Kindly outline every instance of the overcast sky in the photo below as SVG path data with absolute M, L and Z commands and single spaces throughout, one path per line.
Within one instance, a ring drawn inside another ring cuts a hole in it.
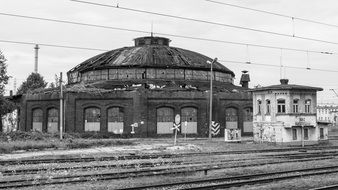
M 282 50 L 282 58 L 280 50 L 202 41 L 173 37 L 169 37 L 173 46 L 198 52 L 212 58 L 216 57 L 221 60 L 228 60 L 244 62 L 248 61 L 263 64 L 296 66 L 332 70 L 337 72 L 328 72 L 287 68 L 283 73 L 283 77 L 288 78 L 292 84 L 300 84 L 325 88 L 318 95 L 318 102 L 338 102 L 338 98 L 329 89 L 333 88 L 338 90 L 338 45 L 305 40 L 231 28 L 140 13 L 130 12 L 124 10 L 78 3 L 67 0 L 0 0 L 0 13 L 7 13 L 79 22 L 138 30 L 151 31 L 151 23 L 153 23 L 153 34 L 162 33 L 237 42 L 310 50 L 336 52 L 336 55 L 319 54 Z M 203 0 L 87 0 L 94 2 L 150 11 L 240 26 L 292 35 L 294 30 L 297 36 L 319 39 L 338 43 L 338 27 L 332 27 L 295 20 L 293 29 L 292 19 L 265 14 L 212 3 Z M 0 40 L 8 40 L 71 46 L 75 46 L 104 49 L 110 50 L 133 45 L 133 39 L 148 34 L 74 25 L 12 17 L 0 15 L 1 28 L 0 33 Z M 338 25 L 338 1 L 334 0 L 215 0 L 224 2 L 283 14 Z M 55 74 L 64 73 L 85 60 L 102 52 L 98 51 L 79 50 L 41 46 L 39 53 L 39 73 L 43 75 L 48 82 L 53 82 Z M 13 77 L 7 87 L 8 91 L 13 89 L 13 79 L 16 78 L 18 87 L 34 69 L 34 45 L 27 45 L 13 44 L 0 42 L 0 49 L 8 60 L 8 73 Z M 235 84 L 238 85 L 242 70 L 248 70 L 251 77 L 250 87 L 258 85 L 266 86 L 279 83 L 280 71 L 279 67 L 268 67 L 260 65 L 251 65 L 236 63 L 224 63 L 224 65 L 235 72 L 236 76 Z

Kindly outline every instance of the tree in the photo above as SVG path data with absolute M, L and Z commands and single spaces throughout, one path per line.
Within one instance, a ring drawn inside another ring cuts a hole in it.
M 17 91 L 17 94 L 24 94 L 33 90 L 41 88 L 45 88 L 47 86 L 47 82 L 44 80 L 43 76 L 42 76 L 38 73 L 31 73 L 26 80 L 20 86 Z
M 55 76 L 55 82 L 51 82 L 49 85 L 49 88 L 57 88 L 61 85 L 59 85 L 59 80 L 60 80 L 58 76 L 55 74 L 54 78 Z
M 13 111 L 16 107 L 14 103 L 8 100 L 4 97 L 6 83 L 7 85 L 9 80 L 10 76 L 7 75 L 7 68 L 6 59 L 2 52 L 0 50 L 0 120 L 1 118 L 0 125 L 0 131 L 1 133 L 3 128 L 2 125 L 2 116 L 8 113 Z

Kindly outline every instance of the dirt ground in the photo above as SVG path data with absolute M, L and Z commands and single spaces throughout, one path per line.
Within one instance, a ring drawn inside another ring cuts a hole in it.
M 13 153 L 9 154 L 0 154 L 0 160 L 16 159 L 31 158 L 53 157 L 82 156 L 80 157 L 92 156 L 126 154 L 139 154 L 162 153 L 174 153 L 197 152 L 227 151 L 238 150 L 265 149 L 281 148 L 286 147 L 282 145 L 266 144 L 254 143 L 251 138 L 244 138 L 242 142 L 236 143 L 225 142 L 223 138 L 213 138 L 212 140 L 199 138 L 200 139 L 185 139 L 183 138 L 178 140 L 174 147 L 174 138 L 148 139 L 127 139 L 133 141 L 135 145 L 127 145 L 104 147 L 100 147 L 80 149 L 60 150 L 50 149 L 50 150 L 18 152 Z

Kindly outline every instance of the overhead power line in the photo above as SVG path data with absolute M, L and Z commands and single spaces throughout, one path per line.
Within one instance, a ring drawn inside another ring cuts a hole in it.
M 190 21 L 214 25 L 221 26 L 243 30 L 251 31 L 268 34 L 287 37 L 294 38 L 296 38 L 304 40 L 312 41 L 324 43 L 338 45 L 338 42 L 333 42 L 319 39 L 311 38 L 300 36 L 298 36 L 294 34 L 289 34 L 281 33 L 270 31 L 252 28 L 241 26 L 233 25 L 222 23 L 198 19 L 179 16 L 166 14 L 162 13 L 154 12 L 143 10 L 124 7 L 111 5 L 104 4 L 91 2 L 78 0 L 69 0 L 71 1 L 80 3 L 93 5 L 98 6 L 113 8 L 123 10 L 135 12 L 148 14 L 160 16 L 173 18 L 177 19 Z
M 262 10 L 251 8 L 243 6 L 233 4 L 222 2 L 211 0 L 205 0 L 205 1 L 213 3 L 220 4 L 232 7 L 248 10 L 263 13 L 278 16 L 286 18 L 289 18 L 294 20 L 298 20 L 306 22 L 318 24 L 333 27 L 337 27 L 338 29 L 338 25 L 326 23 L 309 19 L 292 16 L 287 15 L 279 13 Z
M 41 46 L 52 47 L 60 48 L 75 49 L 83 50 L 98 51 L 109 51 L 105 49 L 90 48 L 88 47 L 71 46 L 63 45 L 59 45 L 43 43 L 26 42 L 20 41 L 3 40 L 0 39 L 0 42 L 7 43 L 17 44 L 30 45 L 35 45 L 37 44 Z
M 236 61 L 232 60 L 218 60 L 219 62 L 234 63 L 239 64 L 254 65 L 270 67 L 275 67 L 279 68 L 281 67 L 293 69 L 297 69 L 313 71 L 329 72 L 338 73 L 338 70 L 326 69 L 316 68 L 304 67 L 300 67 L 285 65 L 276 65 L 268 64 L 253 62 Z
M 338 70 L 314 68 L 306 67 L 299 67 L 284 65 L 276 65 L 268 64 L 253 62 L 249 61 L 251 62 L 246 61 L 246 62 L 241 61 L 225 60 L 219 60 L 219 62 L 236 63 L 250 65 L 254 65 L 272 67 L 279 67 L 277 68 L 284 67 L 286 68 L 297 69 L 312 70 L 326 72 L 338 72 Z M 20 44 L 25 45 L 34 45 L 38 44 L 42 46 L 60 48 L 75 49 L 84 50 L 103 51 L 109 51 L 109 50 L 97 48 L 93 48 L 74 46 L 62 45 L 58 45 L 46 43 L 25 42 L 21 41 L 17 41 L 1 40 L 0 38 L 0 44 L 1 42 L 6 43 Z
M 154 34 L 173 37 L 203 41 L 220 43 L 247 46 L 274 49 L 280 49 L 292 51 L 316 53 L 321 54 L 333 54 L 337 55 L 338 53 L 336 52 L 324 51 L 320 51 L 301 49 L 285 47 L 271 46 L 258 44 L 239 42 L 228 41 L 215 39 L 197 37 L 180 35 L 176 34 L 164 33 L 154 33 Z M 55 19 L 39 17 L 22 15 L 8 13 L 0 12 L 0 15 L 28 19 L 39 20 L 43 21 L 60 23 L 67 24 L 77 25 L 89 27 L 101 28 L 113 30 L 132 32 L 145 34 L 149 34 L 149 31 L 126 28 L 116 27 L 101 25 L 87 23 L 70 21 L 66 20 Z M 48 46 L 48 44 L 45 44 L 35 43 L 33 44 L 38 44 Z M 86 48 L 84 49 L 91 50 L 95 50 L 92 48 Z M 67 47 L 67 48 L 78 49 L 78 48 L 71 47 Z M 31 44 L 31 42 L 22 42 L 25 43 Z M 22 43 L 20 42 L 14 42 L 14 41 L 11 43 Z M 103 51 L 100 49 L 98 49 L 98 51 Z M 4 43 L 7 40 L 3 40 Z

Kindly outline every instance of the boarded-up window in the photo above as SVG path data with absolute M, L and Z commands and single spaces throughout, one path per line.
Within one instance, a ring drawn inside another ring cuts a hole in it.
M 196 134 L 197 132 L 197 109 L 193 107 L 184 107 L 186 108 L 182 108 L 181 113 L 181 128 L 182 133 L 192 134 Z
M 116 69 L 109 69 L 109 79 L 112 80 L 118 79 L 118 73 L 117 75 L 118 70 Z
M 135 73 L 136 71 L 136 79 L 146 79 L 146 74 L 145 69 L 136 69 Z
M 178 79 L 184 79 L 184 70 L 182 69 L 175 69 L 175 78 Z
M 226 128 L 231 129 L 237 129 L 238 127 L 238 113 L 237 109 L 233 108 L 227 108 L 226 111 Z
M 192 70 L 185 70 L 185 79 L 189 80 L 193 79 L 193 75 Z
M 42 109 L 38 108 L 32 111 L 32 122 L 33 120 L 32 126 L 32 130 L 35 131 L 42 131 L 42 125 L 43 117 L 43 113 Z
M 160 134 L 170 134 L 172 133 L 172 129 L 174 120 L 174 111 L 172 108 L 166 107 L 162 107 L 157 109 L 157 133 Z
M 147 74 L 147 78 L 152 79 L 156 78 L 156 76 L 155 69 L 147 69 L 146 74 Z
M 100 131 L 100 119 L 101 113 L 100 115 L 100 110 L 99 108 L 95 108 L 91 107 L 92 108 L 86 108 L 85 111 L 85 131 Z
M 48 110 L 47 117 L 47 122 L 48 120 L 47 127 L 47 132 L 52 133 L 57 133 L 58 131 L 58 122 L 59 118 L 58 117 L 59 113 L 57 109 L 56 108 L 52 108 Z
M 113 107 L 108 109 L 108 132 L 112 132 L 116 134 L 121 134 L 123 133 L 124 121 L 124 116 L 123 109 L 119 107 Z
M 102 70 L 101 73 L 101 80 L 107 80 L 108 78 L 108 70 Z
M 157 69 L 156 72 L 156 77 L 160 79 L 165 79 L 166 77 L 166 70 L 164 69 Z
M 166 72 L 166 78 L 170 79 L 174 79 L 175 77 L 175 70 L 173 69 L 167 69 Z

